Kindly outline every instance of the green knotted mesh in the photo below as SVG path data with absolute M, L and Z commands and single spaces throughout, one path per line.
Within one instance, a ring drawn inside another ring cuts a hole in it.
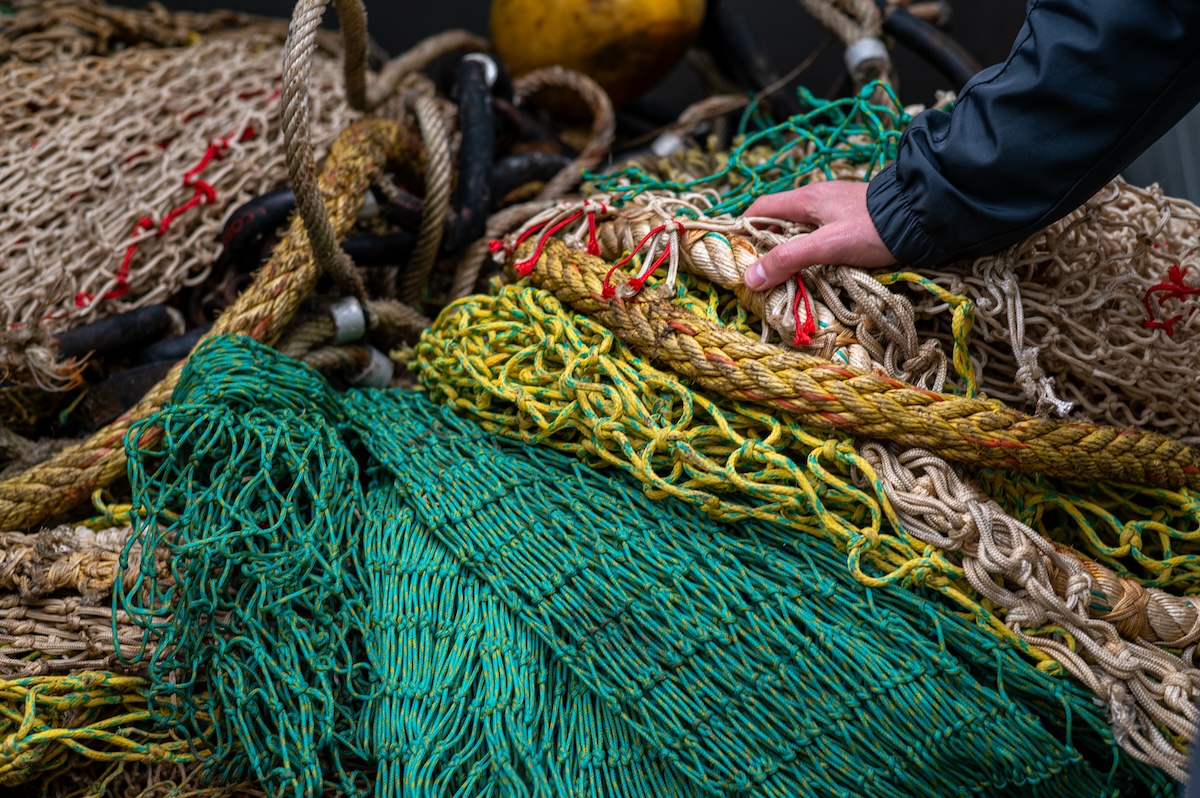
M 716 523 L 693 505 L 651 499 L 626 475 L 598 473 L 564 454 L 499 439 L 414 392 L 361 391 L 337 395 L 317 373 L 247 339 L 218 337 L 191 357 L 171 403 L 127 437 L 142 567 L 117 600 L 158 642 L 148 651 L 152 707 L 213 746 L 212 776 L 259 779 L 272 795 L 300 796 L 335 787 L 350 795 L 629 796 L 756 795 L 768 796 L 1171 795 L 1167 777 L 1121 754 L 1095 701 L 1071 684 L 1041 672 L 925 594 L 898 588 L 871 591 L 853 582 L 833 545 L 767 523 Z M 170 549 L 170 574 L 157 573 L 150 551 Z M 135 444 L 148 426 L 163 430 L 160 441 L 143 449 Z
M 759 196 L 796 187 L 817 172 L 833 180 L 835 164 L 840 169 L 852 168 L 864 180 L 895 159 L 899 141 L 910 120 L 890 86 L 876 81 L 863 87 L 856 96 L 823 101 L 801 86 L 796 92 L 801 112 L 778 124 L 769 119 L 755 100 L 750 103 L 740 121 L 736 146 L 730 151 L 724 164 L 708 175 L 693 179 L 673 180 L 640 164 L 586 176 L 595 191 L 610 194 L 615 206 L 649 189 L 686 195 L 695 192 L 717 192 L 719 200 L 704 210 L 707 215 L 740 214 Z

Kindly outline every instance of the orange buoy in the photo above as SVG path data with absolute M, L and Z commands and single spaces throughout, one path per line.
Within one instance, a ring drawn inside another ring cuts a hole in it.
M 616 107 L 627 105 L 658 83 L 678 64 L 697 35 L 704 18 L 705 0 L 492 0 L 490 26 L 492 45 L 515 76 L 545 66 L 558 65 L 587 74 L 607 91 Z

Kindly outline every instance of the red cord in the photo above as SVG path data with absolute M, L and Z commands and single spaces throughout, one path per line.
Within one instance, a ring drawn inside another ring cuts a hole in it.
M 1144 328 L 1164 330 L 1169 338 L 1175 335 L 1175 325 L 1186 317 L 1180 313 L 1165 320 L 1157 320 L 1152 300 L 1158 294 L 1158 307 L 1162 307 L 1168 299 L 1184 300 L 1188 296 L 1200 295 L 1200 287 L 1187 285 L 1184 281 L 1188 268 L 1176 263 L 1169 268 L 1167 281 L 1147 288 L 1143 300 L 1147 318 L 1141 323 Z M 1187 315 L 1189 319 L 1197 310 L 1193 306 Z
M 613 274 L 623 266 L 630 262 L 637 252 L 655 235 L 661 232 L 666 228 L 666 223 L 649 231 L 637 245 L 619 261 L 610 268 L 606 274 L 603 281 L 603 296 L 606 298 L 612 298 L 615 294 L 615 290 L 610 281 Z
M 808 291 L 801 277 L 798 273 L 795 278 L 797 285 L 797 294 L 793 306 L 793 312 L 796 328 L 794 346 L 810 345 L 817 328 Z M 802 300 L 805 306 L 806 316 L 802 323 L 799 313 L 799 307 Z
M 166 233 L 177 218 L 195 206 L 213 204 L 217 198 L 216 190 L 209 183 L 198 179 L 199 174 L 215 159 L 220 160 L 231 145 L 231 136 L 227 136 L 214 143 L 210 143 L 198 164 L 186 172 L 183 178 L 183 186 L 193 188 L 193 195 L 188 201 L 168 212 L 158 226 L 155 235 L 160 236 Z M 99 297 L 100 301 L 117 298 L 127 293 L 130 287 L 128 281 L 134 254 L 141 239 L 137 238 L 127 247 L 122 263 L 116 274 L 117 285 Z M 131 234 L 136 235 L 139 231 L 156 229 L 153 220 L 147 216 L 136 221 Z M 97 297 L 93 294 L 82 292 L 75 295 L 75 306 L 81 308 L 90 305 Z M 235 140 L 240 141 L 250 140 L 257 134 L 253 126 L 247 126 Z

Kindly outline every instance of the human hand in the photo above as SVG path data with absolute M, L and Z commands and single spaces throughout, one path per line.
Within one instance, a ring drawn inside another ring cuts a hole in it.
M 751 204 L 744 215 L 775 218 L 814 226 L 816 230 L 774 248 L 747 269 L 743 281 L 751 290 L 764 291 L 782 283 L 807 267 L 819 264 L 847 265 L 868 268 L 891 266 L 897 262 L 880 237 L 868 211 L 866 201 L 867 183 L 854 181 L 828 181 L 810 184 L 793 190 L 762 196 Z

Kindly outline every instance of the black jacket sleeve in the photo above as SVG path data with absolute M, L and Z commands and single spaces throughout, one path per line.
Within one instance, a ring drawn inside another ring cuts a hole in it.
M 996 252 L 1059 219 L 1086 201 L 1200 102 L 1200 0 L 1030 0 L 1025 22 L 1007 60 L 976 75 L 964 88 L 951 112 L 929 110 L 915 117 L 900 141 L 897 160 L 875 176 L 868 189 L 868 210 L 884 242 L 900 262 L 920 267 Z

